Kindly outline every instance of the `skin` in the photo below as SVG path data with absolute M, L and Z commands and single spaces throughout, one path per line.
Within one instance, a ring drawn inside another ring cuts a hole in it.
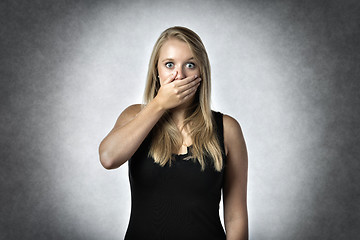
M 161 90 L 166 91 L 171 91 L 175 90 L 171 84 L 178 86 L 180 92 L 188 88 L 188 95 L 184 95 L 184 102 L 171 109 L 171 115 L 174 121 L 177 125 L 183 137 L 183 145 L 176 154 L 182 154 L 186 153 L 187 149 L 192 143 L 190 135 L 188 133 L 188 129 L 182 125 L 183 120 L 186 107 L 190 105 L 195 96 L 196 90 L 200 84 L 201 78 L 197 77 L 200 75 L 200 70 L 197 62 L 195 61 L 194 56 L 191 50 L 185 42 L 175 39 L 170 39 L 164 43 L 160 50 L 159 59 L 157 64 Z M 159 93 L 161 98 L 163 92 Z M 167 92 L 163 93 L 166 94 L 170 94 Z M 188 87 L 193 87 L 189 89 Z
M 223 118 L 224 132 L 224 142 L 227 159 L 227 167 L 225 171 L 225 176 L 223 194 L 224 222 L 226 233 L 226 240 L 243 240 L 248 239 L 248 224 L 247 201 L 247 187 L 248 165 L 248 158 L 246 145 L 242 131 L 242 130 L 239 124 L 235 119 L 228 115 L 224 114 Z
M 158 65 L 158 71 L 161 86 L 156 97 L 141 110 L 141 104 L 135 104 L 130 106 L 123 111 L 118 118 L 114 127 L 101 143 L 99 147 L 100 163 L 107 169 L 114 169 L 119 167 L 124 163 L 133 155 L 150 131 L 166 110 L 171 109 L 172 117 L 181 130 L 184 117 L 184 109 L 192 100 L 201 81 L 199 77 L 199 69 L 197 65 L 193 60 L 189 61 L 193 56 L 191 50 L 185 43 L 175 39 L 170 39 L 161 47 Z M 225 172 L 223 195 L 224 213 L 224 222 L 227 240 L 248 240 L 247 188 L 248 160 L 246 145 L 241 127 L 235 119 L 228 115 L 224 114 L 223 119 L 225 152 L 227 159 L 227 165 Z M 184 142 L 190 146 L 191 140 L 187 134 L 186 127 L 182 131 Z M 183 153 L 185 149 L 181 148 L 178 153 Z M 188 63 L 190 62 L 194 63 L 195 67 Z

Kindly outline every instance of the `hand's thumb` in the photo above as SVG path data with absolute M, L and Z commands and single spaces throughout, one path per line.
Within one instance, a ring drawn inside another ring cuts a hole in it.
M 173 72 L 164 82 L 164 84 L 167 84 L 171 82 L 175 79 L 177 75 L 177 71 Z

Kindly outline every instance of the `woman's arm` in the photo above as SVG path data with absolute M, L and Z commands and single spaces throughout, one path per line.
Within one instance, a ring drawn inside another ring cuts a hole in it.
M 124 110 L 118 118 L 114 127 L 110 132 L 103 140 L 100 144 L 99 149 L 100 161 L 104 168 L 111 169 L 118 168 L 129 159 L 136 151 L 154 126 L 165 112 L 167 110 L 182 104 L 195 94 L 201 80 L 195 76 L 191 76 L 180 80 L 175 80 L 177 73 L 176 71 L 164 81 L 155 98 L 142 109 L 140 104 L 133 105 Z
M 100 144 L 99 149 L 100 161 L 104 168 L 109 169 L 114 169 L 119 167 L 129 159 L 136 151 L 156 123 L 161 117 L 165 111 L 154 99 L 145 108 L 141 110 L 141 105 L 139 104 L 131 105 L 121 113 L 117 120 L 115 125 L 108 135 L 104 138 Z
M 247 201 L 247 183 L 248 163 L 248 159 L 246 145 L 239 123 L 233 118 L 224 114 L 223 120 L 224 130 L 224 142 L 227 153 L 227 165 L 225 171 L 225 179 L 223 193 L 224 215 L 224 221 L 226 233 L 226 240 L 248 240 L 248 224 Z

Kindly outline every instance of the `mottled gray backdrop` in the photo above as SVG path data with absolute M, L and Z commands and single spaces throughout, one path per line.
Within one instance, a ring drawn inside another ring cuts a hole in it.
M 360 71 L 360 35 L 360 1 L 274 1 L 264 0 L 232 1 L 110 1 L 102 0 L 82 1 L 13 0 L 0 2 L 0 23 L 1 136 L 1 162 L 0 239 L 123 239 L 129 219 L 131 198 L 126 164 L 115 170 L 105 170 L 100 164 L 98 154 L 99 143 L 112 128 L 120 112 L 130 104 L 141 102 L 150 53 L 157 37 L 167 27 L 178 25 L 189 27 L 200 35 L 208 51 L 212 68 L 212 108 L 234 117 L 241 124 L 248 147 L 249 159 L 248 201 L 250 238 L 279 240 L 300 239 L 358 239 L 360 222 L 359 154 L 360 112 Z

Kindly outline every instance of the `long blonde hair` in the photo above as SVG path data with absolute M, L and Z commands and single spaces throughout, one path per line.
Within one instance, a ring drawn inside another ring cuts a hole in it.
M 189 29 L 184 27 L 175 26 L 167 29 L 162 33 L 156 42 L 151 55 L 147 77 L 147 80 L 144 95 L 144 105 L 148 104 L 157 94 L 160 87 L 160 83 L 158 77 L 158 62 L 160 49 L 167 40 L 174 38 L 187 43 L 193 54 L 195 59 L 199 64 L 200 75 L 202 79 L 200 86 L 198 88 L 191 106 L 185 112 L 185 118 L 183 126 L 188 125 L 190 131 L 189 133 L 193 142 L 191 154 L 184 159 L 187 160 L 191 159 L 195 162 L 197 158 L 201 166 L 203 172 L 205 168 L 205 157 L 208 156 L 213 160 L 213 165 L 216 171 L 221 171 L 223 167 L 223 152 L 214 127 L 216 122 L 212 114 L 210 103 L 211 87 L 211 82 L 210 65 L 207 53 L 203 44 L 200 38 L 196 33 Z M 152 157 L 156 163 L 163 167 L 168 161 L 170 166 L 173 159 L 172 153 L 177 151 L 182 145 L 182 136 L 171 116 L 169 110 L 167 110 L 151 131 L 152 140 L 148 157 Z

